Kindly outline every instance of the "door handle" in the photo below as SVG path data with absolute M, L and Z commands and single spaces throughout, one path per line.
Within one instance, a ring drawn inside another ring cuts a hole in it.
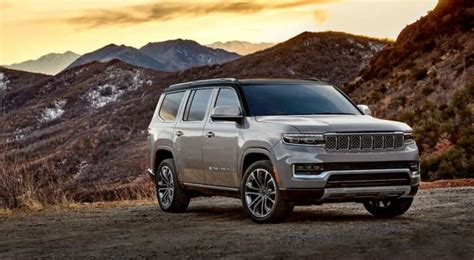
M 215 136 L 214 132 L 207 132 L 206 135 L 207 137 L 211 138 Z
M 181 137 L 183 134 L 183 132 L 181 131 L 176 131 L 175 134 L 177 137 Z

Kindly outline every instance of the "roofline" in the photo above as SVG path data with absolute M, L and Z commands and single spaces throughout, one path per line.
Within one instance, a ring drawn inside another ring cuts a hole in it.
M 227 78 L 216 78 L 214 79 L 210 79 L 190 81 L 171 85 L 163 91 L 166 92 L 171 92 L 184 90 L 192 88 L 198 88 L 204 86 L 210 86 L 214 85 L 214 86 L 223 84 L 228 85 L 246 85 L 250 82 L 257 83 L 261 83 L 265 81 L 269 81 L 275 83 L 279 81 L 283 82 L 288 81 L 308 81 L 321 84 L 327 85 L 329 84 L 321 81 L 321 80 L 313 78 L 303 79 L 275 79 L 269 78 L 251 79 L 247 79 Z
M 229 83 L 236 83 L 239 81 L 235 78 L 218 78 L 214 79 L 210 79 L 200 80 L 191 81 L 175 84 L 169 86 L 169 89 L 179 88 L 183 88 L 185 87 L 198 85 L 209 84 Z

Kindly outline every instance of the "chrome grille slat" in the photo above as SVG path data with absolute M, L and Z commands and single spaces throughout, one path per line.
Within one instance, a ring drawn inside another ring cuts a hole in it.
M 404 142 L 403 133 L 393 132 L 395 133 L 341 133 L 329 134 L 325 135 L 325 148 L 329 150 L 340 151 L 361 151 L 384 150 L 396 150 L 404 148 Z
M 340 150 L 348 150 L 350 141 L 348 135 L 340 135 L 342 136 L 337 136 L 337 149 Z
M 369 135 L 365 135 L 361 136 L 361 149 L 365 150 L 372 149 L 373 149 L 373 136 Z
M 384 146 L 384 139 L 382 135 L 376 135 L 378 136 L 373 136 L 374 140 L 373 149 L 382 149 Z

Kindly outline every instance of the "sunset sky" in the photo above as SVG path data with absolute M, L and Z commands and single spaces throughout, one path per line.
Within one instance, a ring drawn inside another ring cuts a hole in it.
M 92 51 L 110 43 L 122 44 L 139 47 L 149 42 L 180 38 L 193 39 L 204 45 L 217 41 L 240 40 L 255 42 L 278 42 L 286 40 L 304 31 L 322 31 L 331 30 L 384 38 L 396 38 L 401 29 L 420 18 L 435 7 L 437 0 L 331 0 L 295 1 L 291 0 L 257 1 L 242 0 L 236 1 L 182 1 L 128 0 L 0 0 L 0 64 L 8 64 L 35 58 L 47 53 L 71 50 L 80 54 Z

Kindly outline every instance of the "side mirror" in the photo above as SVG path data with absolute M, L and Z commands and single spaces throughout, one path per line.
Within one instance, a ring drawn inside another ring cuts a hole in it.
M 360 104 L 356 106 L 362 111 L 364 115 L 371 115 L 371 111 L 369 107 L 366 105 L 362 105 Z
M 231 121 L 240 122 L 243 118 L 240 108 L 236 107 L 226 106 L 218 106 L 213 109 L 211 113 L 211 119 L 215 121 Z

